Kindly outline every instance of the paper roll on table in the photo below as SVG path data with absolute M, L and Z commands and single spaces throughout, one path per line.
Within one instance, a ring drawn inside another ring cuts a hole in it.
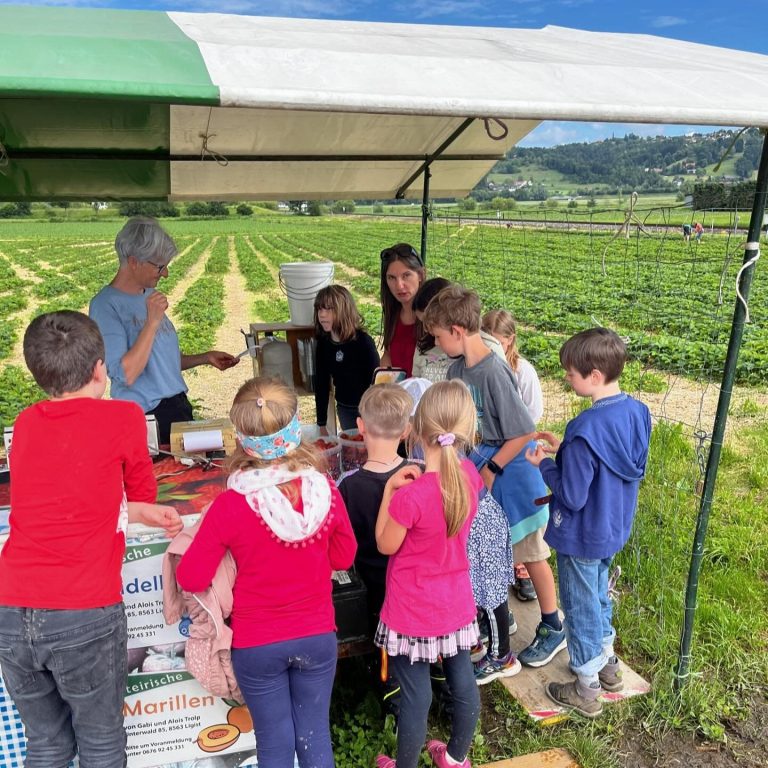
M 183 451 L 187 453 L 201 452 L 222 450 L 224 447 L 223 435 L 221 430 L 199 430 L 201 431 L 187 432 L 182 435 Z

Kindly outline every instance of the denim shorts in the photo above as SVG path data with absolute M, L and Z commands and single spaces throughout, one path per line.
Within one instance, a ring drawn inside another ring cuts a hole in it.
M 127 631 L 124 605 L 119 603 L 102 608 L 81 610 L 51 610 L 0 606 L 0 666 L 5 684 L 24 724 L 27 740 L 26 768 L 48 768 L 65 765 L 78 753 L 81 768 L 124 768 L 126 764 L 123 706 L 127 666 Z

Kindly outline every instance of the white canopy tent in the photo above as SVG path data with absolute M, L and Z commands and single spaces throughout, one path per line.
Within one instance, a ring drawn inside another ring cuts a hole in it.
M 550 27 L 536 30 L 433 26 L 47 7 L 0 7 L 0 138 L 7 156 L 0 178 L 0 199 L 304 199 L 422 197 L 425 164 L 430 167 L 432 197 L 464 196 L 507 150 L 543 120 L 568 120 L 768 126 L 768 57 L 644 35 L 597 33 Z

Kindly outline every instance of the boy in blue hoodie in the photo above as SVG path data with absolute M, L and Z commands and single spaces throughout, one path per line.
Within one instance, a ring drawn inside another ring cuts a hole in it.
M 526 459 L 538 468 L 552 493 L 549 524 L 544 538 L 557 554 L 560 599 L 564 611 L 571 665 L 577 680 L 567 683 L 548 683 L 546 693 L 555 703 L 591 718 L 602 713 L 601 690 L 616 691 L 623 689 L 618 660 L 614 653 L 615 631 L 612 626 L 612 607 L 608 592 L 610 562 L 628 541 L 637 505 L 639 482 L 644 476 L 651 430 L 649 408 L 621 391 L 618 382 L 626 360 L 626 345 L 614 331 L 600 327 L 580 332 L 567 340 L 560 351 L 560 362 L 566 372 L 565 378 L 578 396 L 591 398 L 592 405 L 567 424 L 562 443 L 550 432 L 538 432 L 536 437 L 549 445 L 526 450 Z M 555 460 L 545 456 L 556 452 Z

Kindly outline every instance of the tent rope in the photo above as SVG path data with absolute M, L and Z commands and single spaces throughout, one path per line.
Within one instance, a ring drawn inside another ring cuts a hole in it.
M 496 118 L 484 118 L 483 120 L 485 129 L 488 137 L 495 141 L 499 141 L 504 139 L 508 136 L 509 130 L 505 122 Z M 491 129 L 491 124 L 494 123 L 501 128 L 501 133 L 497 134 L 494 134 Z
M 750 259 L 743 263 L 736 277 L 736 293 L 739 300 L 744 307 L 745 315 L 745 323 L 750 323 L 749 307 L 748 303 L 740 291 L 740 280 L 744 271 L 755 264 L 760 257 L 760 242 L 747 242 L 742 245 L 747 250 L 754 250 L 755 254 Z
M 203 141 L 201 149 L 201 161 L 204 161 L 208 157 L 209 157 L 216 161 L 220 166 L 225 167 L 228 165 L 229 161 L 225 156 L 211 149 L 208 144 L 211 139 L 217 135 L 209 132 L 212 113 L 212 108 L 210 108 L 205 131 L 198 134 Z

